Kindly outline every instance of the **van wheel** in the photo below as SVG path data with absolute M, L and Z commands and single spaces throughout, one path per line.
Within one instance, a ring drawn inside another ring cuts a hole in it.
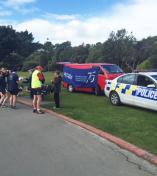
M 69 92 L 73 92 L 74 90 L 74 89 L 72 85 L 68 85 L 68 90 Z
M 121 104 L 119 96 L 117 93 L 117 92 L 114 91 L 110 93 L 109 97 L 110 101 L 113 105 L 117 105 L 117 106 Z
M 96 96 L 100 96 L 101 94 L 101 90 L 99 86 L 95 88 L 95 94 Z

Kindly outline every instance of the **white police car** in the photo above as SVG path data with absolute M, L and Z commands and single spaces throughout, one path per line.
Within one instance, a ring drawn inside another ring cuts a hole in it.
M 137 106 L 154 110 L 157 110 L 157 72 L 143 72 L 139 73 L 130 73 L 122 75 L 118 77 L 113 80 L 107 80 L 106 85 L 104 90 L 107 97 L 109 97 L 110 100 L 113 105 L 119 105 L 122 103 Z

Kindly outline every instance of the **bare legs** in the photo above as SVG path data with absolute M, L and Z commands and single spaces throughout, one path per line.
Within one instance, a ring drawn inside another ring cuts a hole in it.
M 44 113 L 40 110 L 41 101 L 42 99 L 41 95 L 34 95 L 33 102 L 33 112 L 42 113 L 40 112 Z
M 16 106 L 17 96 L 15 95 L 11 95 L 10 98 L 10 103 L 11 107 L 15 108 Z
M 5 98 L 5 94 L 4 94 L 0 92 L 0 106 L 2 104 Z
M 9 93 L 8 92 L 4 94 L 0 93 L 0 98 L 1 96 L 0 101 L 0 105 L 5 106 L 7 101 L 9 98 Z

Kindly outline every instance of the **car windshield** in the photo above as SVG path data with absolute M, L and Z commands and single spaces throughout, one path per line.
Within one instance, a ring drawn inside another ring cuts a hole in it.
M 109 73 L 123 73 L 122 69 L 120 67 L 116 65 L 102 65 L 103 68 Z
M 153 77 L 156 81 L 157 79 L 157 75 L 151 75 L 151 77 Z

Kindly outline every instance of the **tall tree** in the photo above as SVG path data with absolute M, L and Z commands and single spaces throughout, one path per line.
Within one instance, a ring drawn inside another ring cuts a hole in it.
M 18 66 L 18 67 L 23 65 L 22 64 L 25 58 L 27 57 L 36 50 L 42 46 L 41 44 L 37 43 L 33 43 L 33 41 L 34 39 L 32 34 L 27 31 L 21 32 L 17 32 L 11 27 L 13 26 L 0 26 L 0 39 L 1 37 L 0 44 L 0 61 L 1 65 L 9 67 Z
M 135 53 L 136 39 L 132 34 L 132 33 L 128 35 L 127 31 L 124 29 L 120 29 L 122 30 L 118 30 L 115 34 L 115 32 L 111 32 L 111 33 L 107 41 L 105 42 L 104 43 L 104 50 L 105 60 L 106 60 L 112 63 L 116 63 L 117 64 L 125 70 L 127 71 L 131 71 L 131 70 L 135 69 L 135 65 L 136 61 Z

